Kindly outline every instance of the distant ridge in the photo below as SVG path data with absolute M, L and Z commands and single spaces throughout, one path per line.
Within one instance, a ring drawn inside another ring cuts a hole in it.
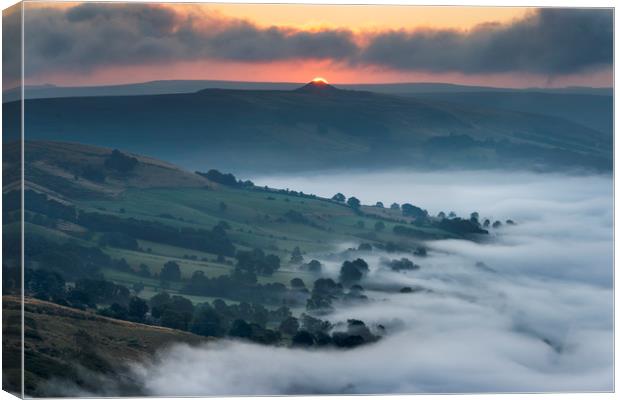
M 274 90 L 291 91 L 299 88 L 302 83 L 288 82 L 252 82 L 201 80 L 160 80 L 132 84 L 66 87 L 50 85 L 34 85 L 25 87 L 25 95 L 27 99 L 46 98 L 75 97 L 126 96 L 164 94 L 194 93 L 206 89 L 259 90 Z M 391 94 L 448 93 L 479 92 L 537 92 L 554 94 L 579 94 L 612 96 L 613 88 L 570 87 L 564 88 L 536 88 L 518 89 L 478 86 L 471 86 L 442 83 L 419 82 L 414 83 L 356 84 L 339 84 L 338 88 L 342 90 L 360 90 Z M 14 88 L 3 91 L 2 102 L 8 102 L 18 100 L 21 93 L 20 88 Z

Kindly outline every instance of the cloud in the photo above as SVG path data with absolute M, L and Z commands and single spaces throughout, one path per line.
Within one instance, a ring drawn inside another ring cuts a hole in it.
M 358 51 L 349 30 L 329 29 L 314 31 L 303 31 L 290 28 L 269 27 L 261 28 L 248 21 L 224 17 L 218 14 L 190 9 L 188 13 L 182 14 L 169 7 L 145 4 L 91 4 L 87 3 L 66 9 L 47 8 L 27 10 L 26 15 L 26 74 L 30 76 L 45 72 L 73 70 L 80 72 L 88 72 L 100 67 L 122 65 L 135 65 L 211 59 L 248 62 L 261 61 L 277 61 L 295 59 L 343 60 L 352 57 Z
M 483 24 L 469 31 L 423 29 L 355 33 L 345 27 L 338 29 L 303 30 L 292 27 L 258 26 L 250 21 L 228 17 L 212 11 L 191 6 L 184 7 L 147 4 L 97 4 L 87 3 L 67 8 L 28 8 L 25 14 L 26 76 L 63 71 L 87 72 L 107 66 L 162 64 L 181 61 L 216 60 L 243 62 L 265 62 L 289 60 L 324 60 L 348 66 L 368 66 L 407 71 L 454 72 L 471 74 L 522 72 L 552 76 L 577 73 L 600 67 L 611 67 L 613 32 L 611 9 L 541 9 L 509 24 Z
M 437 72 L 459 72 L 467 74 L 522 72 L 555 76 L 581 72 L 594 67 L 611 66 L 613 61 L 613 15 L 611 10 L 577 9 L 561 9 L 543 8 L 509 25 L 489 24 L 480 25 L 468 32 L 448 30 L 389 31 L 372 36 L 359 61 L 401 70 L 417 70 Z
M 18 86 L 20 82 L 21 76 L 21 5 L 15 5 L 3 11 L 2 18 L 2 22 L 3 36 L 2 40 L 3 80 L 3 86 L 5 89 Z

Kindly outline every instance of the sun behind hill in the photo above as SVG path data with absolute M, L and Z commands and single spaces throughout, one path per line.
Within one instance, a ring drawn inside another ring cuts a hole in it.
M 314 77 L 316 78 L 312 79 L 312 83 L 319 84 L 328 84 L 328 82 L 325 78 L 321 77 Z

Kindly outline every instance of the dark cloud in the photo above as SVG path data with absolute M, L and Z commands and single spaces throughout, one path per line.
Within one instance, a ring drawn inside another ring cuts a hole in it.
M 357 49 L 352 32 L 345 30 L 325 30 L 310 32 L 275 27 L 261 28 L 247 21 L 225 18 L 212 14 L 194 14 L 182 15 L 167 7 L 144 4 L 84 4 L 65 10 L 48 8 L 28 10 L 26 14 L 26 75 L 32 75 L 42 72 L 64 70 L 88 71 L 97 67 L 113 65 L 136 65 L 146 63 L 161 63 L 171 61 L 188 61 L 206 58 L 249 62 L 254 61 L 272 61 L 292 59 L 317 59 L 346 60 L 356 56 Z
M 542 9 L 510 25 L 488 24 L 481 25 L 468 32 L 449 30 L 389 31 L 373 36 L 358 62 L 365 64 L 373 64 L 403 70 L 421 70 L 435 72 L 490 73 L 523 72 L 557 75 L 576 73 L 595 67 L 610 66 L 613 61 L 613 15 L 610 9 Z
M 66 9 L 48 8 L 27 9 L 25 16 L 25 38 L 26 76 L 33 76 L 41 73 L 64 71 L 87 72 L 99 67 L 114 65 L 135 65 L 211 59 L 245 62 L 302 59 L 330 60 L 348 65 L 370 65 L 394 69 L 439 72 L 483 73 L 524 72 L 558 75 L 580 72 L 592 67 L 609 66 L 612 62 L 613 23 L 611 10 L 543 9 L 509 25 L 485 24 L 466 32 L 451 30 L 386 31 L 366 34 L 366 46 L 359 46 L 353 32 L 345 29 L 328 29 L 308 31 L 279 27 L 260 27 L 248 21 L 230 18 L 211 12 L 188 8 L 188 13 L 181 13 L 169 7 L 149 4 L 98 4 L 88 3 Z

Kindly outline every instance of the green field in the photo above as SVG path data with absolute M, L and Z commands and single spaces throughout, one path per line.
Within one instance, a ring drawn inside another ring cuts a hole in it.
M 27 198 L 28 217 L 25 232 L 57 244 L 72 243 L 84 247 L 99 248 L 115 262 L 123 260 L 125 266 L 103 265 L 100 270 L 104 278 L 131 288 L 137 282 L 145 286 L 139 296 L 147 298 L 162 289 L 159 275 L 166 263 L 172 261 L 179 265 L 181 282 L 169 282 L 167 291 L 178 293 L 195 272 L 200 271 L 208 278 L 230 276 L 235 270 L 237 262 L 235 252 L 259 249 L 265 254 L 280 257 L 280 267 L 272 274 L 257 274 L 258 284 L 279 283 L 289 286 L 292 278 L 300 277 L 309 288 L 318 276 L 300 268 L 300 262 L 291 262 L 291 254 L 297 247 L 301 252 L 304 262 L 366 243 L 376 246 L 391 245 L 412 252 L 423 240 L 455 236 L 438 228 L 436 223 L 415 225 L 401 211 L 367 206 L 355 209 L 346 204 L 293 191 L 262 188 L 238 184 L 224 185 L 165 163 L 136 155 L 137 165 L 132 172 L 114 172 L 101 166 L 109 155 L 109 150 L 75 144 L 49 143 L 42 147 L 37 143 L 30 151 L 31 156 L 44 161 L 28 164 L 26 178 L 34 184 L 34 192 L 41 193 L 39 188 L 45 187 L 45 195 L 30 193 Z M 107 175 L 102 182 L 79 176 L 86 167 L 106 170 Z M 127 235 L 130 231 L 131 246 L 106 241 L 110 235 Z M 397 225 L 407 226 L 407 235 L 396 235 L 392 229 Z M 221 239 L 228 240 L 228 251 L 211 244 Z M 143 229 L 160 229 L 159 236 L 142 235 Z M 81 222 L 77 215 L 92 215 L 94 219 Z M 202 240 L 200 245 L 188 243 L 184 240 Z M 218 227 L 226 232 L 209 236 Z M 192 301 L 199 302 L 209 299 L 192 296 Z M 68 215 L 63 207 L 74 207 Z M 382 223 L 382 229 L 375 229 L 378 223 Z M 148 274 L 138 273 L 146 268 Z

